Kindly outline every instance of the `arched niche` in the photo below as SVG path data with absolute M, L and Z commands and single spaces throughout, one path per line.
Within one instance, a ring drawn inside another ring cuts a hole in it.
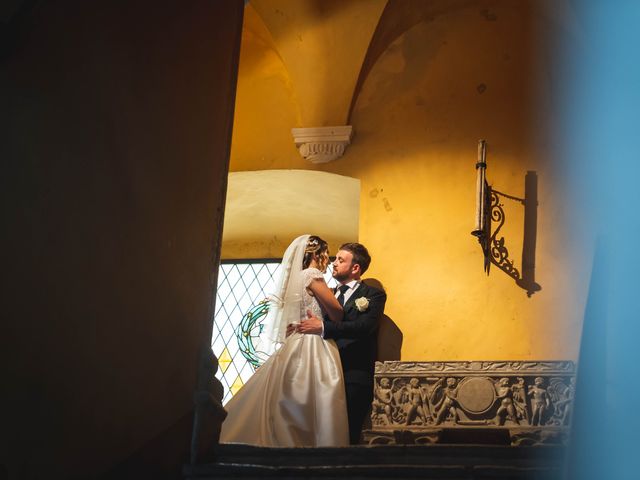
M 222 244 L 222 259 L 279 258 L 293 238 L 306 233 L 318 235 L 328 241 L 332 255 L 342 243 L 358 240 L 360 180 L 353 178 L 325 172 L 302 170 L 260 170 L 256 171 L 233 172 L 229 173 Z

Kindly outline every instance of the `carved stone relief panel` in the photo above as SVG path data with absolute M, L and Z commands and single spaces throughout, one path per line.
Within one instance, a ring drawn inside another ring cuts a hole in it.
M 406 362 L 394 362 L 376 363 L 374 390 L 371 415 L 371 430 L 364 431 L 367 443 L 433 443 L 441 441 L 445 429 L 484 429 L 488 432 L 495 429 L 507 429 L 511 444 L 566 443 L 575 388 L 575 367 L 572 361 L 518 361 Z

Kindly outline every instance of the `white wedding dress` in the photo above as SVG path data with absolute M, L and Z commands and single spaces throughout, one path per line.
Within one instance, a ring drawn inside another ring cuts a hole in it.
M 324 340 L 320 335 L 293 333 L 282 345 L 253 375 L 225 406 L 229 416 L 223 422 L 220 441 L 274 447 L 346 446 L 349 442 L 345 390 L 340 358 L 336 343 L 332 340 Z M 298 272 L 302 277 L 301 311 L 311 310 L 315 316 L 322 318 L 322 312 L 316 299 L 306 289 L 314 279 L 323 278 L 322 272 L 315 268 L 309 268 Z

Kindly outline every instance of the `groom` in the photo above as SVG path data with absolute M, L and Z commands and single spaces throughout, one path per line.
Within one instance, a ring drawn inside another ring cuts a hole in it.
M 334 339 L 339 349 L 345 381 L 350 440 L 351 444 L 358 444 L 363 423 L 372 401 L 374 369 L 377 350 L 377 333 L 380 320 L 383 315 L 386 295 L 383 291 L 369 286 L 361 282 L 361 277 L 369 267 L 371 258 L 366 248 L 360 243 L 346 243 L 340 247 L 333 265 L 333 276 L 340 284 L 335 296 L 344 307 L 344 320 L 340 323 L 335 323 L 312 316 L 302 321 L 297 330 L 302 333 L 323 335 L 325 339 Z

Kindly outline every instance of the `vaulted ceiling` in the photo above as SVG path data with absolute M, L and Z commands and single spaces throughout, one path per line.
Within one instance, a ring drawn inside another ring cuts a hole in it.
M 387 4 L 386 0 L 353 1 L 335 0 L 252 0 L 247 8 L 255 11 L 266 27 L 295 87 L 300 106 L 300 119 L 303 126 L 345 125 L 347 121 L 349 110 L 362 66 L 380 18 Z
M 245 9 L 245 30 L 271 45 L 278 54 L 286 70 L 298 104 L 298 124 L 305 127 L 349 124 L 350 116 L 364 82 L 378 59 L 397 38 L 417 24 L 434 21 L 437 17 L 447 15 L 466 8 L 479 8 L 478 13 L 490 21 L 494 20 L 493 7 L 505 3 L 498 0 L 430 0 L 426 1 L 404 0 L 250 0 Z M 553 21 L 568 30 L 576 29 L 569 0 L 550 1 L 541 0 L 537 2 L 523 2 L 523 8 L 531 10 L 534 14 L 553 17 Z

